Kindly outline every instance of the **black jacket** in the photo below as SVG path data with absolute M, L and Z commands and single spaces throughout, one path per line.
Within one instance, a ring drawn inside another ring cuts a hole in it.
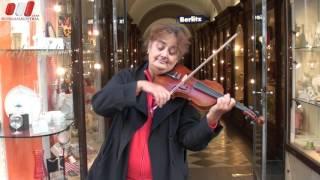
M 147 68 L 147 63 L 135 70 L 123 70 L 114 76 L 103 89 L 93 96 L 92 102 L 95 112 L 106 117 L 112 117 L 112 124 L 107 137 L 98 155 L 89 171 L 87 180 L 126 180 L 129 142 L 136 130 L 143 125 L 147 118 L 147 112 L 146 93 L 142 92 L 136 97 L 136 84 L 137 80 L 145 80 L 144 70 Z M 200 118 L 199 113 L 186 100 L 179 98 L 171 100 L 161 108 L 155 109 L 149 140 L 149 149 L 152 167 L 152 172 L 153 180 L 182 180 L 187 179 L 188 174 L 188 170 L 186 158 L 186 149 L 196 151 L 204 149 L 212 138 L 216 136 L 222 129 L 220 125 L 214 130 L 210 129 L 205 118 Z

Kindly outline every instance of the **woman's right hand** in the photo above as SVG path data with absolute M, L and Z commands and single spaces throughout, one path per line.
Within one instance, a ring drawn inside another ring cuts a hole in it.
M 142 91 L 147 92 L 145 93 L 150 93 L 153 95 L 156 105 L 160 107 L 161 108 L 166 102 L 170 100 L 170 92 L 162 86 L 145 80 L 138 80 L 137 83 L 136 94 L 138 94 Z

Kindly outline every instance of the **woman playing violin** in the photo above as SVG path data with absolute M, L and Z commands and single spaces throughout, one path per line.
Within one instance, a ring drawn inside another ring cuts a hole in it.
M 144 64 L 136 69 L 129 69 L 123 70 L 116 74 L 103 89 L 93 96 L 92 102 L 94 111 L 103 116 L 112 118 L 112 124 L 107 137 L 102 147 L 89 172 L 88 179 L 91 180 L 106 179 L 119 180 L 183 180 L 188 178 L 188 169 L 186 157 L 186 150 L 197 151 L 204 149 L 211 140 L 218 135 L 222 128 L 219 122 L 222 115 L 232 109 L 236 101 L 227 94 L 217 99 L 216 104 L 211 107 L 205 116 L 201 117 L 197 110 L 186 100 L 181 98 L 176 98 L 172 99 L 169 91 L 163 86 L 153 82 L 154 78 L 160 75 L 168 72 L 174 68 L 188 50 L 190 42 L 189 41 L 190 36 L 186 30 L 180 27 L 173 25 L 155 25 L 150 30 L 145 40 L 148 57 L 148 61 Z

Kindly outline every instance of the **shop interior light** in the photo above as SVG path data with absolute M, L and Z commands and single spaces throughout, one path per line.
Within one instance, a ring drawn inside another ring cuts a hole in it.
M 57 13 L 61 12 L 62 8 L 61 5 L 57 4 L 55 4 L 53 8 L 56 13 L 57 11 Z
M 57 67 L 56 72 L 58 76 L 63 76 L 65 74 L 66 70 L 65 68 L 61 67 Z
M 93 31 L 93 35 L 95 36 L 99 36 L 99 30 L 95 29 Z
M 101 64 L 99 63 L 95 63 L 94 65 L 94 69 L 99 70 L 101 69 Z
M 299 69 L 301 67 L 301 63 L 297 61 L 293 61 L 292 63 L 294 64 L 296 69 Z
M 294 101 L 296 102 L 296 106 L 299 110 L 300 108 L 301 110 L 302 106 L 298 101 Z
M 240 50 L 240 46 L 239 45 L 235 45 L 234 48 L 235 53 L 236 52 Z

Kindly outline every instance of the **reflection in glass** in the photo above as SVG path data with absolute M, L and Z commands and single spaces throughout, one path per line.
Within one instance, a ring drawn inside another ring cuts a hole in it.
M 235 73 L 234 74 L 235 83 L 234 85 L 235 99 L 240 102 L 243 102 L 243 98 L 244 94 L 243 95 L 244 83 L 244 60 L 243 62 L 244 57 L 243 38 L 243 34 L 242 30 L 241 30 L 235 41 L 234 52 L 235 59 L 234 68 Z M 242 29 L 241 25 L 239 25 L 238 29 Z

